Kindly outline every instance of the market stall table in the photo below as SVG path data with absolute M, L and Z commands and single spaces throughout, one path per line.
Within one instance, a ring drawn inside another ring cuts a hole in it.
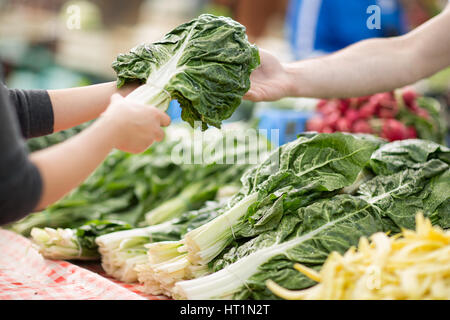
M 31 241 L 11 231 L 0 229 L 0 300 L 107 300 L 162 300 L 168 298 L 161 296 L 153 296 L 141 293 L 139 284 L 128 284 L 117 281 L 107 276 L 98 262 L 80 262 L 76 264 L 63 261 L 45 259 L 32 245 Z

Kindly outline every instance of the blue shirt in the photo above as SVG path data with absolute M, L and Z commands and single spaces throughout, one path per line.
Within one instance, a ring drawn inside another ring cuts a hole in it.
M 361 40 L 378 37 L 394 36 L 407 32 L 402 9 L 397 0 L 290 0 L 286 22 L 287 37 L 292 47 L 295 58 L 300 59 L 335 52 Z M 367 22 L 372 13 L 368 13 L 367 8 L 372 5 L 379 5 L 381 29 L 371 29 L 367 28 Z

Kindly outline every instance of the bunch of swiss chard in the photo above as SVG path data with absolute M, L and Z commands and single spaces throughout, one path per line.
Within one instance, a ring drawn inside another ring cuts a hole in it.
M 444 143 L 446 131 L 446 125 L 442 118 L 440 103 L 433 98 L 420 96 L 410 88 L 393 92 L 380 93 L 370 96 L 356 98 L 323 100 L 319 101 L 316 107 L 319 115 L 307 121 L 307 130 L 328 133 L 337 131 L 344 132 L 375 134 L 389 141 L 419 138 L 434 141 L 438 143 Z
M 146 263 L 147 259 L 147 247 L 152 244 L 160 245 L 161 244 L 174 243 L 181 239 L 184 234 L 204 224 L 218 216 L 222 212 L 225 199 L 224 200 L 207 202 L 201 209 L 184 212 L 182 215 L 169 221 L 159 224 L 143 228 L 139 228 L 120 232 L 115 232 L 97 237 L 95 241 L 98 246 L 98 251 L 101 255 L 101 262 L 103 268 L 107 274 L 121 281 L 128 282 L 134 282 L 138 280 L 137 266 Z
M 175 296 L 175 283 L 181 280 L 194 278 L 201 274 L 212 271 L 210 263 L 230 247 L 246 239 L 254 238 L 277 229 L 285 215 L 322 199 L 327 199 L 341 192 L 355 190 L 362 183 L 371 177 L 364 169 L 372 154 L 384 141 L 368 136 L 355 137 L 347 134 L 307 134 L 277 149 L 263 162 L 247 171 L 242 178 L 242 189 L 225 206 L 217 218 L 187 233 L 179 243 L 170 243 L 165 246 L 150 245 L 148 262 L 137 267 L 139 279 L 151 293 L 168 292 Z M 152 261 L 159 261 L 156 267 Z M 214 292 L 208 288 L 205 292 Z M 161 257 L 167 257 L 164 262 Z
M 191 299 L 270 299 L 275 298 L 265 285 L 267 280 L 271 279 L 286 288 L 298 290 L 312 286 L 315 282 L 293 269 L 294 263 L 300 263 L 318 271 L 330 253 L 336 251 L 342 254 L 352 246 L 356 246 L 360 238 L 381 231 L 393 233 L 400 232 L 402 228 L 414 229 L 416 213 L 421 212 L 435 224 L 446 230 L 450 227 L 450 149 L 429 141 L 413 139 L 385 144 L 373 151 L 366 159 L 366 163 L 360 166 L 360 172 L 368 171 L 365 181 L 357 186 L 352 194 L 345 194 L 342 188 L 340 194 L 329 194 L 317 184 L 323 195 L 298 206 L 290 206 L 292 200 L 280 206 L 281 214 L 277 224 L 259 233 L 258 229 L 261 215 L 250 209 L 234 228 L 233 241 L 218 254 L 203 256 L 201 252 L 212 251 L 196 240 L 190 244 L 186 240 L 190 233 L 184 237 L 188 254 L 195 253 L 194 257 L 206 258 L 202 263 L 208 263 L 209 275 L 192 280 L 178 281 L 171 292 L 176 298 Z M 339 161 L 352 159 L 344 156 L 332 157 L 326 151 L 327 156 L 311 164 L 312 168 L 321 168 L 318 175 L 334 181 L 345 166 Z M 310 163 L 304 153 L 290 153 L 293 163 Z M 240 226 L 249 224 L 253 232 L 240 233 Z M 217 228 L 214 224 L 223 214 L 200 228 L 210 227 Z M 332 144 L 321 144 L 324 149 L 332 148 L 332 145 L 338 145 L 336 141 Z M 353 156 L 356 149 L 349 148 L 344 152 Z M 275 198 L 282 199 L 283 192 L 274 193 Z M 297 175 L 306 171 L 299 166 Z M 326 171 L 322 164 L 332 164 Z M 217 241 L 214 236 L 210 236 L 210 243 Z M 190 262 L 199 262 L 197 258 Z
M 182 109 L 181 118 L 192 126 L 199 122 L 204 130 L 210 125 L 220 128 L 222 121 L 229 118 L 240 104 L 242 96 L 250 89 L 250 74 L 260 63 L 258 48 L 248 42 L 245 27 L 230 18 L 224 17 L 219 17 L 209 14 L 202 14 L 198 18 L 177 27 L 166 35 L 159 41 L 152 43 L 144 43 L 134 48 L 128 53 L 119 55 L 112 65 L 117 74 L 119 87 L 130 81 L 138 81 L 144 84 L 131 93 L 127 98 L 145 104 L 150 104 L 164 111 L 168 108 L 170 101 L 174 99 L 178 100 Z
M 450 228 L 449 196 L 450 184 L 450 149 L 430 141 L 414 139 L 387 143 L 372 136 L 335 133 L 331 134 L 308 133 L 274 151 L 267 160 L 247 171 L 243 176 L 241 190 L 220 209 L 217 217 L 186 233 L 180 241 L 168 241 L 146 245 L 148 259 L 141 258 L 134 268 L 148 293 L 162 293 L 184 299 L 270 299 L 275 297 L 265 286 L 266 280 L 271 279 L 288 289 L 301 289 L 313 285 L 313 281 L 294 270 L 293 264 L 301 263 L 318 271 L 331 251 L 345 252 L 348 248 L 357 244 L 360 237 L 367 236 L 380 231 L 395 233 L 404 228 L 414 228 L 416 212 L 420 211 L 435 224 L 443 228 Z
M 98 249 L 95 239 L 102 235 L 124 230 L 128 230 L 132 228 L 129 224 L 120 221 L 94 220 L 86 223 L 78 228 L 71 229 L 69 228 L 59 228 L 55 229 L 51 228 L 33 228 L 31 232 L 31 236 L 33 240 L 33 244 L 39 252 L 43 254 L 46 258 L 59 260 L 64 259 L 72 260 L 76 259 L 81 260 L 96 260 L 99 258 Z

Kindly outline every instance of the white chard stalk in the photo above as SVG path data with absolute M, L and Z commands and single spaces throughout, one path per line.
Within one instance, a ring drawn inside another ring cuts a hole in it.
M 226 212 L 200 227 L 193 230 L 187 233 L 182 240 L 185 246 L 179 249 L 188 253 L 187 257 L 192 264 L 204 265 L 208 263 L 218 255 L 226 246 L 229 243 L 230 237 L 233 237 L 233 227 L 235 227 L 241 218 L 246 214 L 249 207 L 257 200 L 258 194 L 254 193 L 246 197 Z
M 128 282 L 135 282 L 138 278 L 135 269 L 136 265 L 147 262 L 147 250 L 144 245 L 152 241 L 152 234 L 156 232 L 162 232 L 171 226 L 169 222 L 158 225 L 142 228 L 111 233 L 95 238 L 98 245 L 102 261 L 102 266 L 106 273 L 121 281 Z
M 184 71 L 186 67 L 182 66 L 179 66 L 179 62 L 184 53 L 185 49 L 189 42 L 195 29 L 196 23 L 195 23 L 186 37 L 180 49 L 156 70 L 149 75 L 145 84 L 139 87 L 129 94 L 126 99 L 144 104 L 149 104 L 163 111 L 167 110 L 172 99 L 169 93 L 164 88 L 171 79 L 176 75 Z
M 186 258 L 186 254 L 179 253 L 177 249 L 182 245 L 179 241 L 166 241 L 162 242 L 145 245 L 147 252 L 147 258 L 145 262 L 136 266 L 135 269 L 138 276 L 138 281 L 144 285 L 144 292 L 155 295 L 162 294 L 169 296 L 171 296 L 171 291 L 175 282 L 186 278 L 186 268 L 189 264 L 189 262 Z
M 82 248 L 78 242 L 75 232 L 71 229 L 67 228 L 66 229 L 60 228 L 55 229 L 46 227 L 47 228 L 33 228 L 30 233 L 33 242 L 33 246 L 45 257 L 49 259 L 58 259 L 56 260 L 70 259 L 93 260 L 98 259 L 98 255 L 94 254 L 83 256 Z
M 281 254 L 286 254 L 287 251 L 305 242 L 310 240 L 323 231 L 349 218 L 349 216 L 345 216 L 329 222 L 297 238 L 260 249 L 216 272 L 196 279 L 178 282 L 173 290 L 175 298 L 179 299 L 198 300 L 223 299 L 231 299 L 246 283 L 250 277 L 258 272 L 260 266 L 267 262 L 274 257 Z

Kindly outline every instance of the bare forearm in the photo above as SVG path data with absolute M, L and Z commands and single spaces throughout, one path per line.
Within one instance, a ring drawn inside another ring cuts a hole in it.
M 388 91 L 411 83 L 421 78 L 411 64 L 412 60 L 408 51 L 402 48 L 401 39 L 378 39 L 366 40 L 339 52 L 325 57 L 301 61 L 285 66 L 293 78 L 295 96 L 331 98 L 338 97 L 362 96 L 378 92 Z M 389 54 L 383 54 L 383 50 L 390 48 Z
M 79 185 L 100 165 L 113 148 L 127 152 L 138 153 L 143 152 L 155 141 L 161 141 L 164 137 L 164 132 L 161 127 L 170 125 L 170 116 L 152 106 L 139 104 L 125 99 L 119 94 L 114 94 L 110 99 L 110 103 L 95 123 L 79 134 L 62 143 L 35 153 L 31 154 L 30 159 L 38 169 L 43 182 L 43 191 L 37 209 L 43 208 L 55 202 Z
M 362 96 L 379 92 L 388 91 L 410 84 L 432 75 L 450 64 L 450 39 L 448 35 L 450 28 L 450 7 L 445 12 L 404 36 L 392 38 L 372 39 L 360 42 L 328 56 L 289 64 L 285 66 L 288 73 L 292 77 L 293 89 L 293 95 L 299 96 L 320 97 L 326 98 L 339 97 Z
M 43 182 L 43 193 L 38 208 L 43 208 L 53 203 L 61 198 L 71 190 L 76 187 L 84 181 L 105 158 L 113 148 L 112 137 L 113 133 L 111 127 L 104 125 L 104 121 L 99 121 L 78 135 L 56 146 L 34 153 L 30 157 L 31 161 L 39 168 Z
M 118 92 L 123 96 L 125 96 L 138 86 L 135 84 L 128 85 L 118 90 L 114 81 L 106 83 L 82 87 L 56 90 L 49 90 L 48 92 L 52 103 L 54 115 L 54 130 L 55 132 L 67 129 L 96 118 L 105 110 L 109 103 L 111 95 Z

